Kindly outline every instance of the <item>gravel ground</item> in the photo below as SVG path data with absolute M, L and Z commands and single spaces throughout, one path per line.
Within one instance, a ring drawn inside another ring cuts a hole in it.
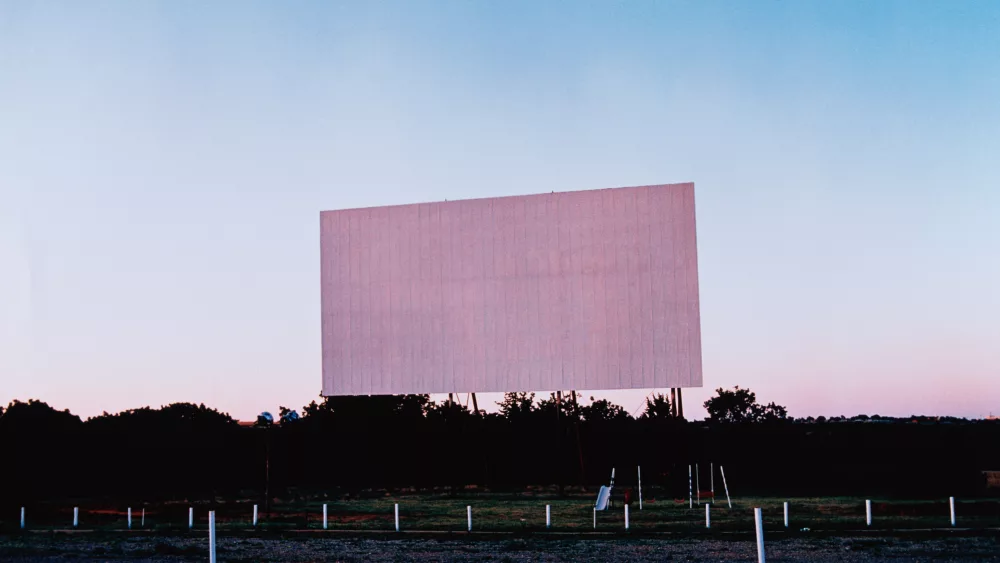
M 581 538 L 563 539 L 539 537 L 495 539 L 430 538 L 422 537 L 396 539 L 310 535 L 291 535 L 284 537 L 265 537 L 219 538 L 218 550 L 219 561 L 503 561 L 518 562 L 541 561 L 564 561 L 576 563 L 587 561 L 683 561 L 706 562 L 755 561 L 756 555 L 755 542 L 739 539 L 614 538 Z M 1000 537 L 994 534 L 973 536 L 901 537 L 802 537 L 777 540 L 767 543 L 768 562 L 871 562 L 875 561 L 950 562 L 1000 562 Z M 28 534 L 0 537 L 0 560 L 19 562 L 57 561 L 204 561 L 207 557 L 207 540 L 204 536 L 164 535 L 133 536 L 109 534 Z

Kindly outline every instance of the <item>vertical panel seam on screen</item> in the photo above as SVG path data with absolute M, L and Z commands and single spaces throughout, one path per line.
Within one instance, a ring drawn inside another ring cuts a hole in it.
M 659 386 L 658 375 L 658 359 L 656 349 L 656 340 L 655 299 L 654 295 L 656 279 L 653 250 L 653 226 L 657 218 L 653 202 L 655 187 L 646 187 L 647 223 L 647 244 L 646 248 L 649 285 L 649 294 L 646 302 L 650 320 L 649 331 L 649 341 L 651 361 L 651 367 L 650 379 L 652 388 Z
M 433 317 L 437 319 L 440 324 L 440 330 L 438 334 L 438 341 L 440 348 L 438 355 L 439 361 L 436 366 L 436 372 L 445 375 L 448 369 L 449 357 L 450 353 L 447 335 L 447 327 L 446 282 L 451 265 L 446 254 L 449 237 L 445 235 L 445 219 L 450 209 L 446 204 L 438 204 L 436 225 L 432 220 L 427 227 L 433 228 L 438 243 L 436 252 L 432 251 L 430 258 L 434 260 L 438 260 L 439 272 L 437 287 L 432 287 L 431 293 L 437 294 L 429 305 Z M 448 222 L 450 230 L 450 219 Z
M 674 312 L 680 332 L 676 334 L 677 348 L 678 367 L 682 368 L 686 362 L 685 358 L 687 331 L 684 321 L 684 306 L 682 301 L 686 298 L 683 281 L 679 271 L 683 269 L 685 262 L 685 245 L 678 235 L 683 228 L 684 200 L 683 190 L 679 189 L 675 186 L 673 190 L 674 194 L 672 201 L 673 212 L 675 219 L 672 225 L 672 238 L 674 242 L 674 259 L 675 263 L 674 274 L 674 283 L 678 298 L 675 299 Z M 684 376 L 684 371 L 680 369 L 678 376 Z M 686 376 L 683 380 L 686 387 Z
M 632 290 L 631 284 L 630 265 L 633 260 L 632 253 L 633 253 L 632 236 L 629 234 L 635 231 L 629 228 L 628 205 L 629 198 L 633 196 L 633 209 L 635 204 L 633 195 L 635 190 L 622 191 L 623 206 L 623 218 L 624 238 L 622 245 L 624 249 L 625 266 L 624 270 L 625 284 L 625 306 L 626 316 L 628 369 L 627 374 L 629 387 L 634 387 L 635 383 L 633 347 L 632 320 L 631 314 L 632 310 L 631 302 Z
M 691 274 L 694 283 L 691 289 L 693 302 L 693 318 L 694 326 L 692 330 L 692 335 L 695 345 L 690 354 L 692 369 L 690 384 L 694 386 L 701 386 L 703 377 L 702 372 L 702 356 L 699 277 L 697 235 L 696 191 L 693 181 L 690 188 L 691 194 L 691 224 L 688 232 L 692 239 L 691 247 L 693 251 L 692 255 Z
M 682 284 L 684 298 L 681 304 L 682 312 L 681 317 L 684 330 L 684 352 L 683 356 L 685 365 L 684 373 L 686 385 L 690 388 L 691 380 L 691 321 L 689 311 L 690 294 L 688 284 L 689 273 L 687 269 L 690 261 L 691 247 L 691 241 L 688 237 L 689 206 L 691 202 L 687 185 L 681 184 L 678 191 L 681 195 L 681 201 L 680 216 L 684 219 L 679 222 L 680 229 L 679 238 L 683 238 L 682 251 L 682 269 L 683 273 Z
M 348 373 L 346 374 L 350 383 L 347 386 L 352 394 L 355 392 L 354 385 L 354 348 L 352 341 L 354 337 L 354 281 L 352 277 L 354 274 L 354 248 L 351 244 L 355 238 L 351 236 L 351 216 L 349 212 L 347 215 L 347 349 L 349 350 L 347 357 Z
M 489 356 L 488 321 L 487 317 L 490 310 L 487 302 L 488 286 L 486 271 L 486 235 L 482 234 L 478 243 L 482 256 L 479 262 L 480 268 L 480 286 L 481 294 L 480 309 L 482 316 L 482 331 L 480 341 L 482 352 L 482 371 L 478 378 L 473 383 L 469 392 L 475 392 L 482 387 L 486 383 L 489 363 Z M 480 225 L 486 225 L 485 218 L 486 213 L 492 205 L 492 201 L 488 201 L 486 210 L 481 209 Z
M 580 355 L 585 359 L 585 381 L 588 389 L 599 388 L 598 382 L 603 378 L 600 374 L 607 374 L 606 356 L 607 324 L 606 309 L 602 306 L 598 310 L 597 277 L 592 276 L 587 280 L 585 253 L 588 249 L 581 242 L 580 251 L 579 269 L 581 280 L 581 304 L 586 303 L 585 313 L 589 313 L 590 318 L 583 316 L 584 324 L 589 326 L 589 341 L 593 342 L 593 346 L 585 346 Z M 595 262 L 600 255 L 600 261 L 603 262 L 603 223 L 599 223 L 598 216 L 602 216 L 603 203 L 598 192 L 592 198 L 580 197 L 588 204 L 590 216 L 590 230 L 589 251 Z M 601 303 L 603 304 L 605 287 L 602 283 Z M 585 282 L 590 282 L 590 291 L 588 295 Z M 581 204 L 581 214 L 586 212 Z
M 531 222 L 533 234 L 534 271 L 527 277 L 534 288 L 534 301 L 531 308 L 534 319 L 532 326 L 531 348 L 534 357 L 528 364 L 532 366 L 530 373 L 534 373 L 532 380 L 534 385 L 540 388 L 551 387 L 551 382 L 547 381 L 544 374 L 542 358 L 542 309 L 540 285 L 541 275 L 541 256 L 540 247 L 542 243 L 541 236 L 542 216 L 540 204 L 544 197 L 536 197 L 531 199 L 534 204 L 534 221 Z
M 638 330 L 639 370 L 641 384 L 645 389 L 647 381 L 646 370 L 643 354 L 644 350 L 643 345 L 643 326 L 642 321 L 644 317 L 642 310 L 643 299 L 642 292 L 642 284 L 643 274 L 641 271 L 640 231 L 639 212 L 639 194 L 646 188 L 639 188 L 635 191 L 633 207 L 635 214 L 633 225 L 633 235 L 632 239 L 635 264 L 635 269 L 638 286 L 636 289 L 637 301 L 636 306 L 639 306 L 639 319 L 637 320 Z M 630 312 L 632 308 L 630 305 Z
M 394 367 L 393 356 L 395 349 L 395 333 L 393 315 L 393 285 L 395 281 L 393 274 L 393 269 L 397 258 L 394 254 L 395 244 L 395 223 L 393 219 L 394 207 L 388 207 L 386 215 L 386 231 L 388 235 L 387 244 L 388 265 L 385 274 L 387 279 L 388 297 L 388 307 L 386 312 L 388 328 L 385 338 L 388 351 L 388 357 L 385 376 L 383 382 L 384 387 L 382 391 L 388 394 L 394 389 Z
M 622 289 L 615 283 L 615 353 L 615 370 L 618 376 L 618 388 L 621 389 L 623 384 L 622 377 L 622 346 L 621 335 L 622 317 L 621 313 L 618 309 L 618 304 L 621 298 L 617 293 Z M 610 191 L 605 192 L 612 197 L 607 198 L 611 201 L 611 215 L 609 223 L 611 224 L 611 257 L 614 262 L 614 272 L 618 272 L 618 212 L 616 208 L 614 193 Z
M 558 280 L 563 279 L 561 237 L 560 235 L 562 214 L 560 212 L 560 202 L 565 198 L 558 196 L 554 199 L 555 205 L 555 215 L 556 235 L 555 239 L 556 253 L 556 272 L 559 278 L 552 280 L 552 287 L 557 290 L 555 295 L 556 303 L 556 314 L 558 317 L 557 325 L 562 331 L 566 325 L 563 321 L 563 308 L 561 298 L 562 292 L 558 291 Z M 564 351 L 562 335 L 560 333 L 554 352 L 558 365 L 558 374 L 557 379 L 560 387 L 566 386 L 564 358 L 563 360 Z

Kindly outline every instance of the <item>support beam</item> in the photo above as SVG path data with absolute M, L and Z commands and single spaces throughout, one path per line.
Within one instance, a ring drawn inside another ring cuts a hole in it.
M 677 410 L 677 405 L 676 388 L 670 388 L 670 404 L 671 414 L 675 419 L 678 415 Z
M 682 388 L 677 388 L 677 405 L 678 417 L 682 419 L 684 418 L 683 405 L 682 392 Z
M 471 398 L 473 405 L 474 410 L 476 415 L 480 415 L 481 414 L 478 407 L 478 404 L 477 400 L 475 392 L 471 393 Z
M 577 446 L 580 469 L 580 481 L 581 485 L 585 484 L 586 478 L 584 458 L 582 451 L 582 443 L 579 426 L 580 426 L 579 415 L 574 416 L 574 429 Z M 574 413 L 579 413 L 579 408 L 577 400 L 577 396 L 575 390 L 571 390 L 571 397 Z

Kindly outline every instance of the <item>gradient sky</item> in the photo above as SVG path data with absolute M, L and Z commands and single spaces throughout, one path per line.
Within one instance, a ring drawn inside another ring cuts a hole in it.
M 703 417 L 702 403 L 716 387 L 746 386 L 797 415 L 1000 414 L 1000 2 L 750 2 L 409 1 L 399 2 L 0 1 L 0 400 L 39 398 L 82 415 L 181 401 L 204 402 L 244 419 L 281 405 L 301 407 L 320 392 L 319 210 L 365 206 L 687 181 L 696 182 L 705 388 L 686 392 L 687 415 Z M 649 390 L 604 394 L 635 412 Z

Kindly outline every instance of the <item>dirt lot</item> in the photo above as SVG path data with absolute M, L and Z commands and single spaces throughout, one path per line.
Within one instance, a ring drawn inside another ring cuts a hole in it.
M 500 536 L 495 537 L 469 536 L 460 533 L 442 534 L 437 538 L 418 534 L 390 537 L 379 533 L 370 537 L 344 536 L 339 533 L 309 532 L 259 535 L 249 534 L 219 538 L 218 555 L 221 561 L 571 561 L 575 563 L 589 561 L 683 561 L 706 562 L 755 561 L 756 545 L 750 537 L 685 539 L 674 536 L 633 538 L 609 537 L 547 537 L 537 533 L 528 537 Z M 994 533 L 979 532 L 972 536 L 938 532 L 898 537 L 861 535 L 841 537 L 819 536 L 776 539 L 767 543 L 767 557 L 770 562 L 868 562 L 874 561 L 981 562 L 1000 561 L 1000 537 Z M 207 538 L 202 534 L 130 534 L 114 532 L 72 533 L 39 532 L 35 533 L 0 536 L 0 560 L 17 562 L 126 560 L 131 561 L 204 561 L 207 557 Z

